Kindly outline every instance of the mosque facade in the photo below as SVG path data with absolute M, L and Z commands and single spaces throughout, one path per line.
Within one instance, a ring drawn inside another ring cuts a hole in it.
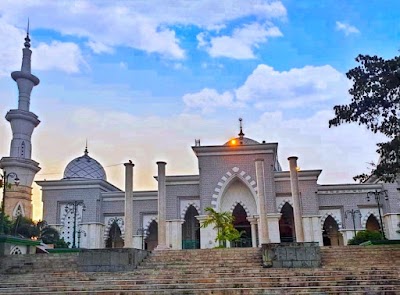
M 243 233 L 240 240 L 230 243 L 229 247 L 257 247 L 263 243 L 300 242 L 317 242 L 321 245 L 345 245 L 357 230 L 381 230 L 388 239 L 400 239 L 400 235 L 397 231 L 400 218 L 399 182 L 382 183 L 371 177 L 366 183 L 323 185 L 317 183 L 321 170 L 299 170 L 296 157 L 288 155 L 289 171 L 283 171 L 278 158 L 278 143 L 259 142 L 244 136 L 241 124 L 238 137 L 218 145 L 202 146 L 198 140 L 192 149 L 198 161 L 198 173 L 194 175 L 170 175 L 166 174 L 167 162 L 157 162 L 158 170 L 158 189 L 153 191 L 134 191 L 133 186 L 134 163 L 125 163 L 125 189 L 121 190 L 107 181 L 106 172 L 100 163 L 90 156 L 87 147 L 82 155 L 74 159 L 66 166 L 62 180 L 35 181 L 42 189 L 43 219 L 60 231 L 61 235 L 72 247 L 95 248 L 131 247 L 149 249 L 170 249 L 211 248 L 216 246 L 216 231 L 211 227 L 200 226 L 207 216 L 205 210 L 208 206 L 219 212 L 231 212 L 235 218 L 234 226 Z M 38 164 L 30 158 L 32 132 L 39 122 L 36 115 L 29 111 L 30 92 L 39 80 L 30 73 L 30 61 L 31 49 L 24 45 L 22 70 L 12 74 L 20 90 L 18 109 L 9 111 L 5 117 L 11 124 L 13 132 L 10 155 L 1 159 L 0 166 L 4 171 L 18 173 L 22 185 L 7 192 L 6 213 L 11 216 L 23 215 L 31 217 L 30 192 L 34 175 L 40 169 Z

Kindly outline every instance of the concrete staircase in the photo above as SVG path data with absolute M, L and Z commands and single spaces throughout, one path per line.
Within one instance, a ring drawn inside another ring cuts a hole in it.
M 322 247 L 322 268 L 308 269 L 269 269 L 261 267 L 261 250 L 252 248 L 165 251 L 153 252 L 135 271 L 115 273 L 95 273 L 61 272 L 42 273 L 38 272 L 18 275 L 0 275 L 0 294 L 387 294 L 400 294 L 400 247 L 390 246 L 353 247 Z

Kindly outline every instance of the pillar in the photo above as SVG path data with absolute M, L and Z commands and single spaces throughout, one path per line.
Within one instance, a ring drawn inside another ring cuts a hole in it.
M 256 170 L 257 188 L 257 192 L 259 203 L 259 219 L 260 221 L 258 225 L 259 231 L 259 241 L 260 245 L 264 244 L 269 243 L 268 226 L 267 216 L 266 214 L 265 187 L 264 178 L 265 180 L 264 171 L 264 160 L 262 159 L 255 160 Z
M 124 248 L 133 248 L 133 170 L 134 164 L 130 162 L 124 164 L 125 168 L 125 207 L 124 214 L 125 218 L 124 223 Z
M 252 247 L 257 247 L 257 239 L 256 235 L 257 233 L 256 229 L 257 219 L 253 217 L 247 217 L 247 219 L 250 223 L 251 227 L 252 245 Z
M 217 236 L 217 231 L 212 227 L 214 226 L 202 227 L 202 226 L 208 215 L 199 215 L 195 217 L 199 220 L 200 224 L 200 248 L 203 249 L 212 248 L 216 246 L 218 245 L 215 241 L 215 240 Z
M 290 170 L 290 174 L 291 188 L 293 203 L 294 219 L 296 235 L 296 242 L 304 242 L 304 234 L 302 216 L 301 204 L 300 200 L 299 185 L 297 167 L 297 161 L 298 157 L 293 156 L 288 158 Z
M 169 248 L 167 244 L 166 237 L 167 232 L 166 227 L 166 171 L 165 173 L 166 162 L 157 161 L 158 169 L 158 245 L 155 250 L 164 250 Z
M 170 248 L 175 249 L 182 249 L 182 225 L 185 221 L 182 219 L 174 219 L 172 220 L 168 220 L 167 223 L 167 229 L 168 227 L 167 234 L 168 232 L 167 239 L 167 244 Z
M 269 227 L 268 231 L 269 235 L 269 239 L 271 243 L 279 243 L 281 242 L 280 238 L 279 223 L 280 218 L 282 214 L 280 213 L 269 213 L 268 215 L 267 213 L 268 227 Z

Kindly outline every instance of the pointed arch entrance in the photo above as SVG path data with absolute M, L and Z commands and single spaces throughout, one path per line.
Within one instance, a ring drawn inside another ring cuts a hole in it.
M 293 208 L 287 201 L 282 208 L 280 214 L 281 212 L 281 217 L 279 221 L 279 226 L 280 238 L 281 242 L 293 242 L 296 240 L 295 235 L 295 230 L 294 217 Z
M 192 205 L 190 205 L 185 214 L 184 220 L 185 220 L 182 226 L 182 249 L 199 249 L 200 247 L 200 224 L 196 217 L 196 216 L 200 215 L 199 214 L 196 208 Z
M 323 245 L 326 246 L 339 246 L 343 245 L 343 237 L 341 233 L 339 232 L 339 228 L 338 224 L 334 218 L 330 215 L 325 219 L 323 227 Z
M 380 225 L 376 217 L 372 214 L 368 217 L 366 224 L 366 230 L 371 231 L 380 231 Z
M 147 235 L 145 241 L 145 249 L 151 251 L 155 249 L 153 248 L 156 248 L 158 244 L 158 224 L 154 219 L 150 224 L 147 230 Z
M 108 238 L 106 241 L 106 248 L 123 248 L 124 246 L 124 241 L 121 236 L 121 230 L 117 222 L 118 221 L 114 221 L 111 226 L 109 230 L 109 233 Z
M 252 247 L 252 240 L 251 225 L 249 221 L 247 219 L 247 213 L 246 211 L 240 203 L 237 203 L 232 213 L 233 217 L 234 215 L 234 220 L 233 224 L 235 228 L 236 229 L 241 233 L 242 233 L 240 240 L 231 243 L 232 247 Z

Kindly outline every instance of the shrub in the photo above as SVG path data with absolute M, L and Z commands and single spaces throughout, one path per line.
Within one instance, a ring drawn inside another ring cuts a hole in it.
M 353 238 L 348 241 L 348 245 L 358 245 L 364 242 L 369 241 L 377 240 L 381 240 L 383 239 L 381 233 L 377 231 L 360 231 L 355 235 L 357 236 Z

